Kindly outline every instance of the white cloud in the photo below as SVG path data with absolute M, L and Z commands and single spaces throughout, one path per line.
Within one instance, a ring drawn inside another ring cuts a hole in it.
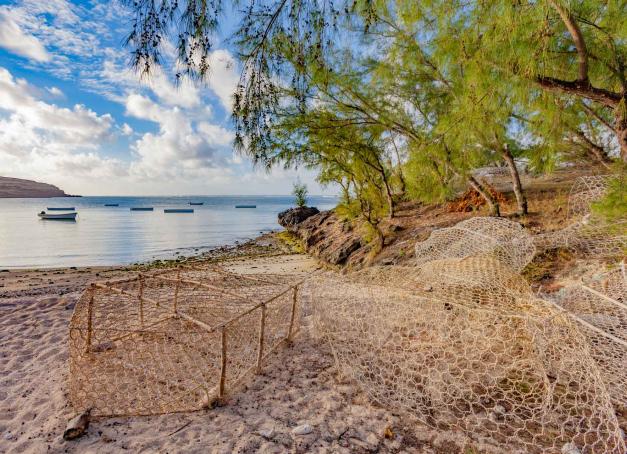
M 37 178 L 57 183 L 61 183 L 70 177 L 95 177 L 103 175 L 122 175 L 125 171 L 118 161 L 100 156 L 96 153 L 97 147 L 108 140 L 112 133 L 113 119 L 109 114 L 99 115 L 82 105 L 76 105 L 70 109 L 47 103 L 39 99 L 33 94 L 38 92 L 24 80 L 14 78 L 8 70 L 0 67 L 0 168 L 10 169 L 12 175 Z
M 87 89 L 125 107 L 127 115 L 143 121 L 116 124 L 110 115 L 97 113 L 82 104 L 64 107 L 58 104 L 67 97 L 52 81 L 37 88 L 13 76 L 0 66 L 0 167 L 5 174 L 51 182 L 73 193 L 112 194 L 289 193 L 292 174 L 279 170 L 270 174 L 254 171 L 246 160 L 233 154 L 231 147 L 233 133 L 223 126 L 224 118 L 214 119 L 214 111 L 232 111 L 232 96 L 239 80 L 237 61 L 227 50 L 217 49 L 210 54 L 211 71 L 205 83 L 195 84 L 185 79 L 179 86 L 173 82 L 176 65 L 176 48 L 169 42 L 165 43 L 163 67 L 157 68 L 149 79 L 141 81 L 129 67 L 129 49 L 122 48 L 121 41 L 129 30 L 128 11 L 116 0 L 94 0 L 84 4 L 65 0 L 15 0 L 11 7 L 0 6 L 0 46 L 13 46 L 11 51 L 30 59 L 21 65 L 27 69 L 71 80 L 80 89 Z M 153 123 L 147 132 L 145 121 Z M 72 101 L 73 89 L 67 96 Z
M 38 38 L 30 34 L 24 32 L 11 16 L 10 11 L 6 8 L 0 8 L 0 47 L 4 48 L 11 52 L 35 61 L 42 62 L 50 61 L 51 57 L 44 46 Z
M 65 97 L 62 91 L 58 88 L 53 86 L 54 87 L 46 87 L 46 91 L 53 97 L 58 98 L 63 98 Z
M 146 133 L 132 145 L 138 159 L 131 164 L 131 172 L 139 177 L 148 178 L 183 176 L 199 176 L 208 169 L 213 169 L 223 166 L 225 162 L 221 152 L 230 145 L 233 137 L 231 132 L 217 125 L 204 121 L 196 123 L 182 110 L 178 107 L 164 107 L 144 96 L 137 94 L 133 94 L 127 97 L 126 108 L 127 114 L 140 119 L 151 121 L 159 125 L 159 131 L 155 133 Z
M 131 126 L 126 123 L 124 123 L 121 128 L 121 132 L 124 136 L 128 136 L 132 135 L 134 131 L 133 130 Z
M 217 95 L 227 112 L 231 113 L 233 106 L 233 95 L 239 81 L 239 76 L 237 63 L 229 51 L 221 49 L 211 52 L 209 61 L 210 63 L 210 73 L 207 82 L 212 91 Z
M 32 90 L 24 80 L 14 78 L 8 70 L 0 67 L 0 108 L 9 112 L 12 118 L 16 118 L 33 130 L 44 131 L 66 144 L 92 144 L 96 141 L 101 140 L 108 134 L 113 121 L 110 115 L 99 116 L 94 112 L 82 105 L 76 105 L 71 109 L 63 108 L 38 100 L 31 94 Z
M 85 71 L 81 80 L 91 89 L 116 102 L 125 103 L 128 94 L 148 89 L 161 101 L 170 106 L 177 106 L 187 108 L 194 108 L 200 105 L 203 97 L 201 88 L 193 83 L 187 78 L 183 78 L 179 84 L 172 83 L 165 70 L 161 67 L 155 67 L 151 75 L 142 80 L 129 66 L 125 53 L 108 47 L 104 52 L 104 57 L 100 71 L 94 74 L 93 71 Z

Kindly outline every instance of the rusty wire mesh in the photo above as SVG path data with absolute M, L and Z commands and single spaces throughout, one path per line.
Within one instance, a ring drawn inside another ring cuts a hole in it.
M 433 231 L 427 240 L 417 243 L 415 247 L 416 264 L 420 265 L 435 260 L 446 258 L 460 258 L 483 255 L 496 257 L 502 262 L 508 264 L 512 269 L 521 270 L 532 260 L 536 250 L 532 237 L 520 224 L 503 218 L 485 217 L 474 217 L 460 222 L 453 226 Z
M 625 445 L 616 415 L 599 369 L 580 329 L 570 317 L 550 303 L 537 298 L 520 275 L 494 257 L 481 256 L 437 260 L 415 267 L 380 267 L 345 276 L 323 275 L 306 283 L 304 290 L 315 303 L 314 318 L 317 333 L 330 344 L 340 370 L 357 381 L 375 402 L 407 413 L 436 428 L 461 430 L 478 440 L 487 439 L 501 447 L 526 452 L 559 452 L 565 447 L 573 446 L 581 452 L 624 453 Z
M 592 355 L 598 366 L 618 413 L 627 418 L 627 278 L 624 262 L 617 267 L 604 273 L 598 274 L 580 282 L 573 283 L 551 296 L 552 300 L 568 314 L 576 322 L 587 339 Z
M 590 207 L 593 202 L 601 198 L 606 192 L 608 188 L 608 183 L 612 175 L 596 175 L 594 176 L 583 176 L 576 179 L 569 193 L 568 208 L 568 214 L 569 218 L 574 218 L 585 215 L 590 213 Z
M 561 231 L 533 236 L 513 221 L 491 218 L 473 218 L 433 232 L 427 240 L 417 244 L 415 266 L 373 267 L 341 277 L 326 273 L 306 283 L 303 291 L 313 304 L 316 332 L 329 342 L 340 370 L 357 381 L 375 402 L 406 412 L 435 428 L 460 429 L 477 440 L 488 439 L 502 449 L 523 452 L 625 453 L 625 438 L 618 415 L 624 415 L 627 386 L 625 379 L 625 276 L 616 271 L 600 280 L 565 289 L 554 302 L 536 296 L 520 273 L 539 251 L 556 247 L 568 247 L 585 257 L 609 259 L 624 256 L 626 241 L 624 233 L 590 215 L 590 204 L 605 193 L 606 179 L 597 177 L 576 183 L 569 199 L 570 225 Z
M 218 268 L 196 268 L 186 267 L 112 282 L 90 285 L 79 299 L 70 323 L 70 361 L 69 398 L 76 410 L 91 408 L 94 415 L 142 415 L 194 410 L 206 407 L 236 388 L 247 376 L 261 367 L 264 358 L 283 341 L 290 338 L 299 328 L 301 310 L 298 295 L 298 278 L 294 276 L 268 275 L 263 276 L 234 274 Z
M 571 189 L 568 201 L 568 218 L 570 222 L 565 228 L 535 236 L 533 240 L 536 247 L 539 251 L 560 248 L 569 250 L 581 258 L 595 258 L 618 261 L 627 255 L 627 219 L 621 219 L 609 222 L 592 212 L 592 204 L 603 196 L 607 191 L 610 179 L 615 176 L 611 175 L 604 176 L 586 176 L 578 178 Z

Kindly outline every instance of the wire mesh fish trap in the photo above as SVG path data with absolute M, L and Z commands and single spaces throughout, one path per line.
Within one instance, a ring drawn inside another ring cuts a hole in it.
M 493 257 L 468 257 L 433 261 L 411 271 L 411 267 L 383 267 L 344 277 L 325 275 L 308 282 L 304 290 L 316 302 L 314 317 L 316 330 L 330 345 L 340 369 L 358 382 L 373 400 L 384 406 L 401 410 L 438 429 L 458 429 L 478 439 L 486 438 L 500 447 L 515 452 L 560 452 L 570 445 L 582 453 L 624 453 L 625 445 L 617 419 L 598 367 L 578 326 L 564 313 L 549 303 L 535 297 L 522 277 Z
M 93 284 L 86 289 L 77 303 L 70 324 L 69 399 L 76 410 L 91 408 L 94 415 L 102 416 L 125 415 L 144 415 L 196 410 L 210 405 L 238 387 L 248 376 L 261 368 L 265 357 L 282 342 L 291 338 L 300 327 L 301 307 L 298 292 L 300 282 L 296 276 L 270 275 L 258 276 L 231 273 L 219 268 L 198 268 L 185 267 L 111 282 Z
M 592 176 L 583 176 L 576 179 L 569 193 L 568 208 L 568 216 L 571 218 L 580 216 L 590 213 L 591 204 L 603 197 L 607 190 L 609 185 L 609 181 L 612 175 L 594 175 Z
M 581 282 L 575 283 L 562 289 L 551 298 L 560 307 L 574 320 L 587 339 L 592 355 L 600 370 L 617 412 L 627 416 L 627 336 L 627 276 L 624 262 L 619 267 Z
M 495 257 L 515 270 L 522 270 L 534 257 L 536 250 L 532 237 L 520 224 L 503 218 L 487 217 L 475 217 L 458 223 L 453 226 L 433 231 L 427 240 L 417 243 L 415 247 L 415 264 L 419 265 L 435 260 L 446 258 L 459 258 L 482 255 Z
M 583 258 L 595 258 L 613 261 L 620 260 L 627 255 L 627 220 L 621 219 L 612 222 L 608 222 L 592 212 L 592 204 L 604 196 L 614 175 L 607 175 L 603 176 L 586 176 L 578 178 L 571 189 L 568 202 L 568 217 L 571 223 L 563 229 L 534 236 L 533 239 L 538 251 L 560 248 L 567 249 Z

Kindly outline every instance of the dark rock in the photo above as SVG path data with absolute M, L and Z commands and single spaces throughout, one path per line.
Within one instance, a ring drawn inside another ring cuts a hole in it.
M 361 236 L 352 226 L 350 222 L 340 218 L 331 210 L 311 215 L 301 221 L 286 228 L 300 238 L 308 253 L 332 265 L 346 265 L 357 264 L 362 260 L 367 248 L 363 247 Z
M 311 216 L 316 215 L 320 213 L 318 209 L 314 207 L 297 207 L 295 208 L 291 208 L 282 212 L 278 214 L 278 223 L 283 227 L 289 229 L 289 228 L 301 223 Z
M 336 265 L 340 265 L 345 264 L 352 253 L 358 250 L 361 246 L 361 238 L 351 238 L 346 241 L 338 248 L 330 254 L 328 255 L 327 260 L 331 263 Z
M 65 431 L 63 435 L 64 440 L 69 441 L 81 437 L 85 433 L 89 426 L 91 409 L 88 409 L 71 420 L 69 422 Z

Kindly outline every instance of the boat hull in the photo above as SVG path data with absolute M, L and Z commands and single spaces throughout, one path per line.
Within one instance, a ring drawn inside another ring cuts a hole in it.
M 39 213 L 38 215 L 41 219 L 46 220 L 75 220 L 77 215 L 77 213 L 73 212 L 75 213 L 52 214 L 46 213 Z

